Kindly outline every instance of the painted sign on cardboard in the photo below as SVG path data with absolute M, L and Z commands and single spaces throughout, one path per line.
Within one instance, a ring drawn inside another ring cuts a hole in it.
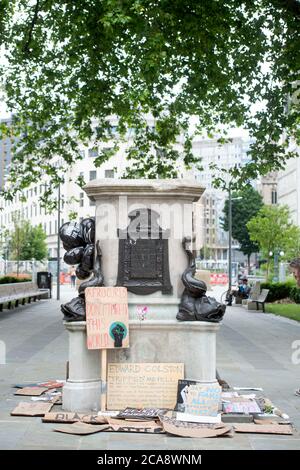
M 127 289 L 124 287 L 90 287 L 85 289 L 86 309 L 87 341 L 87 349 L 104 349 L 125 348 L 129 348 L 129 327 L 128 308 Z

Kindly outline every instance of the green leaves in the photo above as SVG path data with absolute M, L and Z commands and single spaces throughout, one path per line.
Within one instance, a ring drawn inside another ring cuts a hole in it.
M 57 186 L 60 174 L 54 163 L 58 155 L 67 169 L 80 158 L 78 144 L 97 146 L 110 138 L 110 116 L 116 116 L 117 123 L 113 146 L 114 152 L 131 131 L 134 140 L 128 151 L 130 166 L 124 176 L 173 177 L 181 173 L 183 166 L 189 168 L 197 162 L 192 153 L 187 127 L 194 115 L 198 118 L 198 134 L 215 136 L 218 129 L 224 129 L 221 138 L 226 137 L 226 129 L 232 126 L 244 126 L 255 140 L 251 149 L 252 161 L 242 169 L 230 169 L 231 175 L 240 186 L 258 174 L 282 168 L 286 159 L 294 156 L 280 141 L 285 130 L 286 146 L 291 138 L 299 139 L 300 108 L 297 100 L 291 100 L 287 114 L 287 97 L 293 95 L 299 86 L 298 75 L 300 60 L 298 8 L 290 6 L 296 2 L 257 0 L 253 2 L 234 0 L 200 2 L 196 0 L 133 0 L 95 0 L 72 2 L 65 0 L 32 1 L 20 0 L 0 1 L 0 40 L 5 46 L 8 65 L 2 67 L 0 74 L 10 109 L 14 112 L 13 135 L 18 137 L 13 167 L 11 173 L 12 191 L 36 181 L 46 174 L 54 181 L 53 187 Z M 177 144 L 181 132 L 187 139 L 181 151 Z M 147 129 L 146 117 L 150 113 L 154 118 L 152 129 Z M 112 155 L 102 153 L 96 161 L 100 164 Z M 217 186 L 223 186 L 219 173 L 214 181 Z
M 251 240 L 247 226 L 248 221 L 253 218 L 263 206 L 262 198 L 258 192 L 251 186 L 247 186 L 243 190 L 233 193 L 232 198 L 232 235 L 234 239 L 238 241 L 240 245 L 240 249 L 244 254 L 249 256 L 253 253 L 257 252 L 259 248 L 256 242 Z M 228 232 L 228 213 L 229 207 L 228 200 L 226 200 L 224 208 L 223 228 Z M 236 198 L 242 198 L 240 199 L 234 199 Z
M 276 252 L 283 251 L 286 259 L 288 259 L 294 256 L 296 251 L 299 255 L 300 235 L 300 229 L 291 222 L 289 210 L 287 206 L 265 206 L 258 212 L 257 216 L 253 217 L 247 224 L 251 240 L 257 242 L 263 255 L 268 259 L 270 251 L 274 254 Z
M 46 242 L 46 235 L 41 225 L 33 227 L 28 220 L 14 220 L 14 229 L 11 234 L 10 249 L 11 250 L 10 254 L 12 259 L 17 260 L 29 260 L 34 259 L 41 261 L 48 257 L 48 250 Z

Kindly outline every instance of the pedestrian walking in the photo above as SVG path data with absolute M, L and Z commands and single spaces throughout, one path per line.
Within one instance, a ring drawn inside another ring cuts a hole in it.
M 75 280 L 76 282 L 76 273 L 75 266 L 71 266 L 70 271 L 71 287 L 76 287 Z

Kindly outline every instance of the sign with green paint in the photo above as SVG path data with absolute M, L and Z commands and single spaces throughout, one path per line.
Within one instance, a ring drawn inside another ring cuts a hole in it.
M 104 349 L 125 348 L 129 348 L 129 327 L 128 308 L 127 289 L 124 287 L 90 287 L 85 290 L 86 308 L 87 342 L 88 349 Z

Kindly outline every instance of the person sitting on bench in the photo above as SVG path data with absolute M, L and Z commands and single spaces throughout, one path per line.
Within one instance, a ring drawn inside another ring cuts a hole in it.
M 249 285 L 248 284 L 248 280 L 245 276 L 243 279 L 239 281 L 239 284 L 237 290 L 233 290 L 232 294 L 236 299 L 236 303 L 242 303 L 240 302 L 244 299 L 248 299 L 249 298 L 251 289 Z

